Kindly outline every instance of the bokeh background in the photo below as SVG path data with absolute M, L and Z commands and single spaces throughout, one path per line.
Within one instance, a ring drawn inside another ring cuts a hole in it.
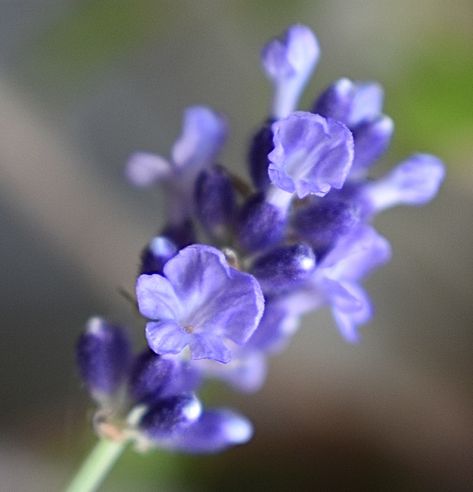
M 469 0 L 350 0 L 238 0 L 0 0 L 0 242 L 2 335 L 0 384 L 1 392 L 0 491 L 60 491 L 94 442 L 90 427 L 91 405 L 80 385 L 74 365 L 73 345 L 87 317 L 98 313 L 130 324 L 138 347 L 143 343 L 142 331 L 117 289 L 132 287 L 139 250 L 163 221 L 159 193 L 133 190 L 122 177 L 127 156 L 137 148 L 167 154 L 178 132 L 183 108 L 194 103 L 207 104 L 228 115 L 232 133 L 223 161 L 243 176 L 247 140 L 266 115 L 271 91 L 258 64 L 261 45 L 293 22 L 302 22 L 315 29 L 322 47 L 322 60 L 301 105 L 306 107 L 329 81 L 343 76 L 363 80 L 378 80 L 386 87 L 386 111 L 396 122 L 395 139 L 385 164 L 391 165 L 413 151 L 426 151 L 440 155 L 448 165 L 448 177 L 438 199 L 424 208 L 396 209 L 379 218 L 376 225 L 393 242 L 394 260 L 367 282 L 378 312 L 372 323 L 362 329 L 363 343 L 352 347 L 344 343 L 326 311 L 308 318 L 287 352 L 272 360 L 266 388 L 254 396 L 240 396 L 218 388 L 209 397 L 237 407 L 251 418 L 257 431 L 251 444 L 211 457 L 183 457 L 161 452 L 140 456 L 128 451 L 104 485 L 104 491 L 386 490 L 391 491 L 472 490 L 473 436 L 473 298 L 473 145 L 473 3 Z

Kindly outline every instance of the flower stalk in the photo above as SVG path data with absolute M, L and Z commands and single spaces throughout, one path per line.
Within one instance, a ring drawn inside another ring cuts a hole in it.
M 100 439 L 92 451 L 87 457 L 71 482 L 64 492 L 93 492 L 97 490 L 105 479 L 115 463 L 122 453 L 128 444 L 128 440 L 115 441 L 107 439 Z

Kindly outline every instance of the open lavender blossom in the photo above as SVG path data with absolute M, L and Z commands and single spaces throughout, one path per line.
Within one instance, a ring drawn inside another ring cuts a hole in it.
M 142 275 L 138 278 L 136 290 L 139 309 L 142 315 L 151 320 L 146 327 L 146 337 L 151 348 L 158 354 L 178 354 L 188 345 L 193 359 L 209 358 L 225 363 L 231 360 L 231 351 L 225 343 L 226 338 L 240 345 L 245 343 L 257 327 L 263 312 L 264 301 L 259 284 L 251 275 L 239 271 L 229 266 L 222 252 L 212 247 L 204 245 L 193 245 L 182 250 L 173 258 L 167 262 L 164 268 L 164 275 Z
M 275 92 L 272 115 L 276 118 L 284 118 L 296 109 L 299 97 L 308 79 L 318 62 L 320 51 L 319 45 L 316 37 L 308 27 L 301 25 L 293 25 L 279 38 L 273 39 L 264 48 L 262 54 L 262 63 L 267 76 L 274 82 Z
M 299 198 L 303 198 L 309 194 L 314 194 L 318 196 L 325 196 L 332 187 L 338 189 L 342 187 L 350 169 L 353 159 L 353 139 L 351 133 L 344 124 L 336 120 L 323 118 L 322 116 L 306 112 L 296 112 L 284 119 L 273 123 L 273 134 L 274 148 L 268 157 L 270 161 L 269 170 L 269 177 L 274 185 L 289 193 L 295 193 Z
M 354 82 L 344 78 L 333 83 L 319 95 L 310 111 L 297 110 L 300 95 L 319 59 L 319 42 L 307 26 L 297 25 L 289 27 L 282 37 L 269 41 L 262 53 L 262 67 L 274 85 L 275 93 L 270 113 L 262 116 L 263 126 L 254 133 L 246 153 L 253 186 L 216 162 L 228 132 L 224 117 L 209 108 L 194 105 L 185 112 L 182 134 L 172 148 L 170 159 L 147 153 L 133 154 L 126 169 L 130 181 L 141 188 L 162 182 L 167 202 L 164 225 L 142 250 L 133 305 L 140 312 L 147 348 L 132 358 L 131 345 L 122 328 L 96 317 L 90 321 L 76 348 L 80 374 L 98 407 L 94 420 L 95 430 L 102 437 L 123 442 L 131 441 L 139 451 L 157 447 L 179 452 L 212 453 L 249 440 L 253 433 L 250 421 L 229 408 L 204 409 L 197 392 L 208 380 L 216 379 L 245 394 L 260 389 L 265 380 L 269 358 L 285 349 L 301 326 L 302 316 L 327 306 L 343 338 L 350 343 L 361 341 L 360 327 L 373 317 L 373 306 L 363 284 L 364 278 L 391 258 L 390 242 L 376 231 L 374 222 L 378 214 L 396 205 L 424 205 L 435 197 L 446 175 L 443 163 L 433 155 L 416 153 L 376 180 L 368 176 L 379 157 L 387 151 L 394 129 L 393 121 L 383 113 L 384 89 L 376 82 Z

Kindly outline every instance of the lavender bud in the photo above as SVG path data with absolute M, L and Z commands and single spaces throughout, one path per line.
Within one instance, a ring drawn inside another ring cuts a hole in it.
M 263 194 L 257 194 L 249 198 L 249 199 L 243 206 L 237 219 L 237 236 L 240 246 L 248 251 L 256 251 L 264 249 L 273 245 L 281 240 L 286 222 L 286 212 L 280 208 L 270 203 L 266 202 Z
M 301 243 L 293 245 L 278 247 L 258 258 L 254 263 L 251 269 L 251 273 L 257 278 L 265 294 L 275 294 L 286 291 L 303 281 L 313 272 L 316 262 L 314 253 L 311 247 L 306 244 Z
M 221 236 L 225 229 L 231 221 L 235 208 L 235 198 L 233 186 L 230 178 L 222 166 L 215 165 L 201 172 L 196 182 L 195 193 L 196 212 L 202 224 L 208 231 L 217 236 Z
M 315 201 L 307 207 L 299 209 L 294 216 L 293 221 L 293 225 L 299 235 L 305 240 L 309 242 L 316 252 L 318 257 L 324 255 L 335 243 L 339 238 L 349 233 L 360 221 L 360 210 L 356 203 L 350 201 L 329 199 L 328 196 L 327 199 Z
M 79 338 L 76 349 L 77 362 L 81 376 L 92 396 L 101 402 L 115 393 L 125 378 L 131 360 L 131 350 L 129 341 L 122 329 L 109 323 L 95 316 L 88 321 L 86 329 Z
M 250 175 L 255 186 L 262 191 L 266 190 L 270 184 L 270 181 L 268 173 L 269 160 L 267 155 L 274 149 L 273 138 L 273 132 L 271 126 L 274 120 L 269 119 L 253 137 L 251 143 L 248 155 L 249 169 Z
M 194 227 L 191 219 L 186 219 L 178 224 L 169 224 L 162 230 L 161 235 L 166 237 L 174 243 L 179 248 L 183 248 L 196 242 L 196 237 Z
M 201 404 L 194 394 L 171 397 L 158 401 L 155 405 L 151 407 L 141 420 L 140 425 L 141 430 L 152 440 L 157 441 L 165 440 L 171 438 L 190 425 L 200 417 L 202 410 Z
M 142 252 L 141 257 L 141 262 L 140 273 L 145 274 L 152 274 L 156 273 L 161 274 L 165 263 L 177 253 L 178 249 L 176 245 L 171 240 L 164 236 L 157 236 L 150 241 L 150 242 Z
M 376 118 L 381 114 L 384 96 L 382 87 L 378 84 L 374 82 L 353 82 L 345 78 L 341 78 L 330 86 L 322 93 L 314 104 L 312 112 L 323 116 L 332 118 L 345 124 L 351 129 L 363 121 L 371 121 Z
M 186 362 L 179 362 L 174 359 L 168 359 L 162 356 L 158 356 L 154 352 L 147 350 L 138 356 L 135 360 L 131 373 L 129 385 L 131 395 L 136 402 L 153 404 L 160 400 L 174 396 L 194 390 L 198 385 L 200 381 L 197 371 Z
M 392 119 L 382 114 L 381 116 L 372 121 L 366 121 L 360 124 L 353 129 L 354 145 L 354 160 L 352 165 L 351 176 L 364 171 L 370 166 L 386 151 L 390 143 L 394 129 L 394 125 Z

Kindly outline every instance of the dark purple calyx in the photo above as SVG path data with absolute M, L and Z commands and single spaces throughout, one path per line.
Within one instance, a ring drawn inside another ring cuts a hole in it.
M 86 329 L 79 338 L 76 349 L 77 362 L 81 376 L 93 397 L 98 400 L 102 401 L 114 395 L 124 381 L 131 361 L 131 349 L 129 340 L 122 329 L 107 322 L 97 317 L 89 320 Z
M 268 119 L 252 138 L 248 154 L 249 173 L 256 188 L 262 191 L 266 190 L 270 184 L 270 181 L 268 171 L 269 162 L 268 155 L 274 148 L 273 139 L 273 132 L 271 126 L 274 120 Z
M 282 237 L 286 223 L 286 214 L 284 210 L 270 203 L 266 202 L 263 194 L 256 194 L 248 199 L 243 205 L 239 213 L 237 220 L 236 234 L 239 243 L 242 248 L 248 251 L 253 252 L 265 249 L 274 245 L 280 241 Z
M 355 226 L 360 223 L 360 208 L 354 200 L 333 199 L 327 198 L 320 200 L 314 200 L 309 206 L 299 209 L 295 214 L 293 218 L 293 226 L 299 236 L 310 243 L 318 256 L 323 256 L 336 242 L 339 238 L 344 236 L 354 229 Z
M 256 259 L 250 271 L 258 280 L 265 294 L 271 295 L 286 291 L 294 287 L 307 278 L 314 271 L 316 263 L 315 255 L 311 247 L 303 243 L 286 246 L 277 247 Z
M 162 274 L 163 268 L 167 261 L 173 257 L 177 253 L 178 249 L 175 243 L 165 236 L 155 236 L 143 250 L 141 254 L 141 258 L 140 273 L 143 274 L 156 274 L 154 273 Z
M 235 194 L 231 179 L 223 167 L 216 165 L 203 170 L 196 181 L 194 198 L 196 206 L 196 213 L 200 221 L 207 231 L 216 236 L 221 236 L 231 222 L 235 209 Z

